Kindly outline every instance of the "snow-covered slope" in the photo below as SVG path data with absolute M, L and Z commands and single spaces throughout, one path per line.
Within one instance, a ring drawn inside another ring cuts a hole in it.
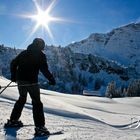
M 103 57 L 103 58 L 107 58 L 107 59 L 116 61 L 121 64 L 127 66 L 135 67 L 137 72 L 140 73 L 140 30 L 140 23 L 134 23 L 114 29 L 111 32 L 104 34 L 95 33 L 90 35 L 87 39 L 81 40 L 83 41 L 78 42 L 68 45 L 68 47 L 70 47 L 73 52 L 87 54 L 91 54 Z
M 90 97 L 77 95 L 59 94 L 60 93 L 45 90 L 41 90 L 41 98 L 44 105 L 44 109 L 46 121 L 46 125 L 51 132 L 55 132 L 63 130 L 63 134 L 59 135 L 49 136 L 48 140 L 103 140 L 135 140 L 140 138 L 139 128 L 135 129 L 131 127 L 131 118 L 136 117 L 133 121 L 139 119 L 140 109 L 139 111 L 140 104 L 139 106 L 140 98 L 131 98 L 113 99 L 94 97 Z M 18 139 L 23 140 L 30 139 L 34 139 L 34 130 L 31 107 L 31 101 L 29 96 L 28 100 L 23 111 L 21 119 L 26 126 L 20 129 L 3 129 L 3 125 L 9 118 L 12 109 L 15 101 L 18 97 L 18 93 L 17 88 L 7 88 L 0 96 L 0 140 L 14 140 Z M 0 85 L 5 86 L 10 81 L 4 78 L 0 78 Z M 133 126 L 137 126 L 136 122 Z

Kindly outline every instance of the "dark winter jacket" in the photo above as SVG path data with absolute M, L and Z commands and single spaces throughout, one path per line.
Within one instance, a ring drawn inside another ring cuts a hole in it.
M 11 80 L 14 81 L 27 81 L 33 83 L 34 83 L 38 82 L 38 78 L 39 70 L 42 72 L 45 77 L 49 80 L 50 84 L 54 85 L 55 84 L 55 80 L 53 76 L 48 69 L 47 61 L 45 55 L 41 50 L 37 49 L 34 48 L 33 44 L 32 44 L 28 46 L 27 50 L 22 51 L 16 58 L 12 60 L 10 67 L 11 73 Z

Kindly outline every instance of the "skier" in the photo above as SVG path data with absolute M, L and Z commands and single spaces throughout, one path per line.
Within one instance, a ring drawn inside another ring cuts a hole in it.
M 5 127 L 21 127 L 24 125 L 23 124 L 19 119 L 25 103 L 26 103 L 27 95 L 28 91 L 32 100 L 33 110 L 33 116 L 35 127 L 35 134 L 36 136 L 49 135 L 50 133 L 46 127 L 45 126 L 45 119 L 43 109 L 43 105 L 40 99 L 40 91 L 38 83 L 38 78 L 39 70 L 42 72 L 45 77 L 49 80 L 49 84 L 51 85 L 55 85 L 55 80 L 53 76 L 48 69 L 47 61 L 45 55 L 42 51 L 45 47 L 45 43 L 43 39 L 39 38 L 35 38 L 32 43 L 28 46 L 26 50 L 22 51 L 16 58 L 12 60 L 10 67 L 11 73 L 11 81 L 13 82 L 17 82 L 18 86 L 19 94 L 19 98 L 16 102 L 12 111 L 10 118 L 5 125 Z

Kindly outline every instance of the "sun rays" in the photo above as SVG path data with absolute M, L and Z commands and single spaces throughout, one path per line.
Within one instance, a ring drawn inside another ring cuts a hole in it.
M 52 15 L 50 14 L 56 3 L 56 0 L 53 0 L 48 7 L 44 10 L 41 8 L 37 1 L 38 0 L 33 0 L 33 2 L 36 8 L 36 14 L 32 14 L 20 15 L 21 17 L 30 19 L 31 20 L 35 22 L 35 26 L 31 29 L 33 30 L 31 31 L 29 36 L 27 37 L 29 38 L 37 31 L 41 29 L 47 33 L 49 37 L 53 40 L 53 34 L 49 26 L 52 22 L 59 22 L 63 23 L 64 22 L 68 22 L 63 18 L 50 16 Z

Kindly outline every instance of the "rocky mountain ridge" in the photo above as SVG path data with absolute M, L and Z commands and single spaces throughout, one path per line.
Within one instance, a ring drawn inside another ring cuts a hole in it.
M 91 54 L 103 57 L 103 58 L 115 61 L 120 64 L 125 66 L 128 67 L 128 66 L 135 67 L 137 72 L 140 73 L 140 55 L 139 57 L 140 51 L 140 23 L 132 23 L 115 29 L 105 34 L 101 34 L 95 33 L 91 34 L 88 38 L 83 40 L 79 42 L 76 42 L 67 46 L 68 47 L 75 53 Z

